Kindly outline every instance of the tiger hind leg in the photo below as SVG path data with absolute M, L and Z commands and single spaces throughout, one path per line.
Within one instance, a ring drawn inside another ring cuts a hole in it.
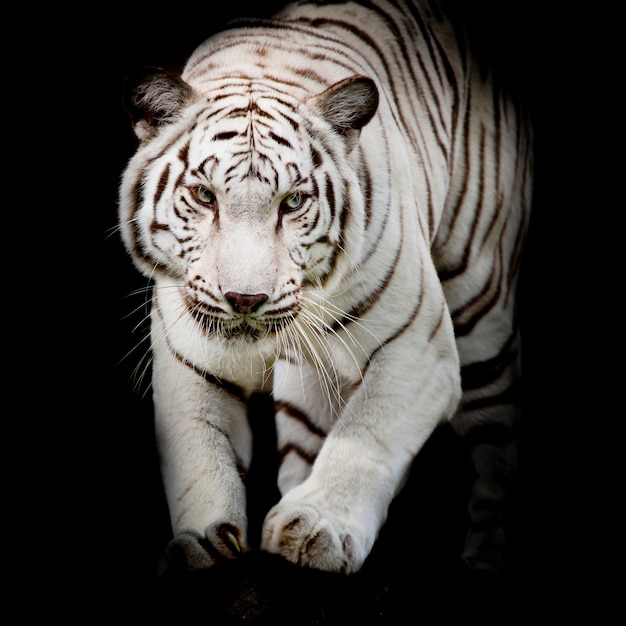
M 500 576 L 510 570 L 511 552 L 510 548 L 511 520 L 517 481 L 519 460 L 518 448 L 519 405 L 518 358 L 516 341 L 504 347 L 497 356 L 462 368 L 464 391 L 463 401 L 452 421 L 453 428 L 461 436 L 470 458 L 475 474 L 467 509 L 468 527 L 461 558 L 474 570 L 488 571 Z M 489 384 L 482 385 L 485 378 L 491 379 Z

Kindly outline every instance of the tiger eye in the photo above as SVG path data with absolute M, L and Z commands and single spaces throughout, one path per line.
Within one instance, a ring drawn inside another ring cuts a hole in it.
M 198 185 L 191 188 L 191 192 L 195 200 L 204 205 L 210 205 L 214 203 L 216 199 L 214 194 L 210 189 L 202 185 Z
M 300 191 L 296 191 L 287 195 L 283 200 L 281 204 L 281 210 L 288 212 L 290 211 L 294 211 L 302 207 L 305 201 L 307 196 L 303 195 Z

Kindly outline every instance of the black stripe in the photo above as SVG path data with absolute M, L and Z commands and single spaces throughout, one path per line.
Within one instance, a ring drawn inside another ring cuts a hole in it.
M 239 133 L 235 131 L 223 131 L 212 136 L 211 140 L 214 141 L 219 141 L 228 140 L 234 137 L 238 136 Z
M 501 423 L 487 423 L 475 426 L 463 436 L 463 442 L 470 448 L 480 445 L 489 445 L 497 447 L 505 447 L 514 441 L 514 428 Z
M 501 518 L 497 517 L 489 517 L 479 521 L 470 521 L 468 524 L 468 529 L 475 531 L 486 531 L 496 529 L 502 527 L 502 522 Z
M 155 207 L 158 203 L 163 193 L 167 186 L 167 183 L 169 179 L 170 167 L 169 162 L 164 168 L 159 178 L 156 191 L 153 202 Z
M 317 453 L 310 453 L 295 444 L 291 443 L 280 448 L 279 455 L 280 463 L 282 466 L 283 461 L 290 453 L 294 453 L 306 462 L 312 466 L 317 456 Z
M 502 405 L 516 404 L 520 399 L 520 387 L 517 382 L 513 382 L 509 387 L 499 394 L 464 402 L 462 406 L 462 411 L 468 411 L 481 410 Z
M 275 410 L 277 414 L 280 411 L 284 412 L 288 417 L 298 422 L 306 428 L 311 433 L 321 438 L 325 438 L 327 434 L 324 430 L 318 427 L 310 418 L 306 413 L 291 403 L 285 401 L 275 400 Z
M 404 324 L 400 327 L 379 346 L 371 353 L 363 371 L 364 374 L 373 360 L 372 358 L 379 350 L 384 349 L 385 346 L 393 341 L 403 333 L 406 329 L 410 327 L 419 314 L 423 303 L 424 289 L 419 289 L 419 299 L 413 311 Z M 422 265 L 420 268 L 420 285 L 423 284 L 423 274 L 424 270 Z
M 478 362 L 466 365 L 461 367 L 462 387 L 464 391 L 485 387 L 498 379 L 510 364 L 514 362 L 518 356 L 518 351 L 516 347 L 516 333 L 512 333 L 507 340 L 498 354 L 491 358 Z
M 175 358 L 182 364 L 192 370 L 210 384 L 223 390 L 230 395 L 243 402 L 247 402 L 247 395 L 244 389 L 238 385 L 227 380 L 218 377 L 202 369 L 191 363 L 176 351 L 168 340 L 168 347 Z M 156 309 L 161 320 L 164 319 L 159 307 L 158 302 L 155 297 L 152 304 Z

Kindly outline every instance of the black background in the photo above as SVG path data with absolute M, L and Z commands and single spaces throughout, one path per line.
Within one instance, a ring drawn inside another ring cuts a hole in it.
M 57 582 L 53 613 L 105 614 L 150 618 L 191 606 L 212 615 L 249 612 L 245 621 L 225 617 L 223 623 L 294 624 L 335 623 L 353 616 L 356 623 L 398 624 L 397 615 L 419 615 L 424 605 L 462 612 L 471 595 L 493 616 L 576 613 L 588 606 L 601 612 L 600 598 L 589 591 L 588 581 L 603 581 L 606 570 L 594 557 L 613 546 L 608 523 L 603 537 L 591 528 L 590 517 L 609 520 L 612 506 L 598 490 L 598 450 L 617 411 L 607 401 L 614 363 L 597 350 L 600 330 L 617 323 L 608 272 L 614 265 L 606 225 L 615 222 L 617 198 L 603 141 L 611 143 L 612 81 L 602 70 L 606 56 L 594 16 L 548 6 L 540 1 L 503 3 L 482 0 L 467 3 L 469 18 L 531 108 L 536 129 L 536 193 L 521 288 L 524 375 L 523 470 L 516 512 L 515 575 L 505 586 L 473 581 L 454 561 L 463 513 L 456 500 L 463 489 L 463 464 L 454 460 L 454 445 L 445 436 L 429 445 L 422 456 L 423 478 L 413 479 L 414 494 L 394 508 L 370 569 L 350 583 L 294 573 L 271 560 L 251 560 L 246 573 L 228 571 L 172 590 L 155 583 L 155 568 L 170 533 L 153 446 L 150 401 L 141 395 L 148 383 L 133 388 L 133 373 L 146 348 L 132 350 L 146 331 L 141 310 L 143 280 L 133 268 L 116 231 L 117 184 L 136 143 L 119 99 L 124 76 L 144 64 L 179 67 L 194 48 L 232 16 L 272 14 L 276 1 L 250 6 L 238 0 L 217 11 L 187 4 L 160 10 L 151 7 L 93 8 L 88 15 L 55 14 L 67 27 L 52 35 L 54 55 L 41 57 L 46 81 L 29 83 L 25 91 L 41 93 L 50 133 L 38 141 L 32 172 L 46 163 L 55 197 L 40 223 L 40 235 L 51 249 L 37 257 L 36 275 L 54 275 L 46 300 L 57 318 L 43 334 L 53 339 L 44 359 L 25 359 L 43 381 L 43 409 L 37 411 L 47 460 L 37 483 L 36 507 L 37 583 Z M 56 531 L 42 535 L 39 519 L 44 508 Z M 258 616 L 265 610 L 268 616 L 289 610 L 293 621 Z M 619 347 L 609 342 L 607 350 L 615 356 Z M 271 585 L 259 593 L 258 580 Z M 40 304 L 30 307 L 37 320 Z M 42 399 L 26 398 L 31 407 Z

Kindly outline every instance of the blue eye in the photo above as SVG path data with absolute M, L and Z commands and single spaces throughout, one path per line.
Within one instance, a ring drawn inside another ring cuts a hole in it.
M 206 187 L 201 185 L 196 185 L 198 186 L 191 187 L 190 190 L 195 200 L 204 205 L 209 206 L 215 203 L 216 199 L 212 191 Z
M 296 191 L 287 195 L 282 201 L 280 207 L 283 212 L 292 212 L 297 210 L 301 208 L 304 204 L 308 196 L 298 191 Z

